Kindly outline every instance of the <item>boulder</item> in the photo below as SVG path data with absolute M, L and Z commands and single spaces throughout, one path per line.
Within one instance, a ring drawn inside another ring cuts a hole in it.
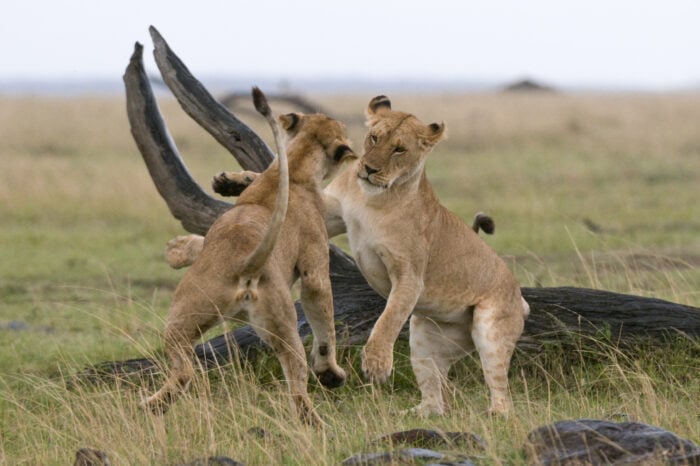
M 582 419 L 560 421 L 553 424 L 541 427 L 529 433 L 524 448 L 530 464 L 545 465 L 612 465 L 645 464 L 700 464 L 700 447 L 688 440 L 683 439 L 664 429 L 637 422 L 624 422 L 618 423 L 601 420 Z

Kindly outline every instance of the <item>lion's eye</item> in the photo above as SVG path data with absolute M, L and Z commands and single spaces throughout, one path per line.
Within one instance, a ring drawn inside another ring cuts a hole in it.
M 394 148 L 393 153 L 395 155 L 400 155 L 405 153 L 406 151 L 406 149 L 404 147 L 398 146 Z
M 376 145 L 378 139 L 376 135 L 370 134 L 369 137 L 369 141 L 372 146 Z

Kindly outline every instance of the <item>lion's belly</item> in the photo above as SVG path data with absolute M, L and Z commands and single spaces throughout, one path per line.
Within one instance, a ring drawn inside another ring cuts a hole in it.
M 472 307 L 457 299 L 448 298 L 435 296 L 431 296 L 430 290 L 424 290 L 415 308 L 414 313 L 418 314 L 436 321 L 442 322 L 453 323 L 464 322 L 465 319 L 470 318 Z

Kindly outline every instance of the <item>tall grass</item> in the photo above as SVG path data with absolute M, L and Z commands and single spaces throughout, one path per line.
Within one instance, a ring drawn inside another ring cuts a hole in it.
M 161 256 L 166 240 L 183 231 L 158 196 L 130 136 L 122 98 L 41 99 L 0 97 L 0 216 L 0 342 L 0 464 L 70 464 L 77 448 L 89 447 L 107 451 L 114 464 L 165 464 L 224 454 L 249 464 L 336 464 L 353 453 L 375 449 L 369 442 L 386 433 L 415 427 L 474 432 L 486 440 L 488 450 L 472 452 L 488 464 L 525 464 L 521 447 L 528 431 L 553 420 L 584 417 L 637 420 L 659 425 L 700 443 L 700 383 L 696 374 L 700 361 L 699 342 L 680 339 L 665 345 L 643 345 L 622 351 L 605 337 L 545 343 L 543 352 L 517 352 L 510 374 L 516 412 L 507 419 L 485 417 L 487 393 L 476 357 L 456 365 L 449 383 L 452 413 L 444 418 L 424 420 L 399 414 L 419 401 L 405 346 L 399 343 L 393 380 L 384 388 L 364 385 L 358 372 L 358 348 L 343 348 L 340 362 L 351 371 L 348 386 L 329 392 L 312 382 L 311 395 L 328 427 L 318 430 L 300 425 L 290 407 L 278 363 L 271 356 L 248 366 L 235 365 L 199 375 L 191 391 L 162 418 L 142 411 L 137 403 L 159 380 L 107 380 L 95 385 L 75 383 L 74 376 L 86 366 L 108 360 L 161 356 L 160 334 L 171 293 L 182 272 L 168 269 Z M 496 234 L 486 240 L 504 256 L 524 286 L 574 285 L 650 295 L 700 307 L 700 208 L 697 202 L 700 152 L 700 95 L 507 95 L 391 95 L 394 108 L 412 111 L 425 121 L 446 121 L 450 137 L 430 156 L 428 174 L 444 203 L 468 222 L 481 209 L 496 218 Z M 233 159 L 179 110 L 171 99 L 163 99 L 162 108 L 174 138 L 196 179 L 206 187 L 215 172 L 236 167 Z M 365 127 L 357 119 L 372 96 L 320 96 L 316 98 L 346 121 L 359 152 Z M 252 126 L 267 136 L 264 121 L 251 120 Z

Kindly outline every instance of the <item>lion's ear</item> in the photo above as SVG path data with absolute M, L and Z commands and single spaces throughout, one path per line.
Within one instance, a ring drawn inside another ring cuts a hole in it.
M 357 158 L 357 156 L 348 145 L 342 144 L 335 148 L 333 157 L 334 161 L 339 163 L 347 159 L 352 159 Z
M 384 95 L 380 95 L 375 97 L 369 102 L 367 111 L 368 115 L 373 115 L 379 112 L 384 109 L 391 110 L 391 103 L 388 97 Z
M 446 137 L 446 128 L 444 122 L 439 123 L 432 123 L 427 126 L 428 131 L 425 140 L 430 146 L 433 146 Z
M 281 125 L 284 130 L 288 132 L 292 132 L 297 130 L 299 128 L 301 120 L 301 115 L 296 113 L 288 113 L 290 114 L 280 115 L 278 118 Z
M 366 110 L 366 114 L 367 120 L 366 122 L 367 126 L 372 126 L 378 121 L 378 117 L 382 115 L 385 112 L 391 110 L 391 103 L 389 99 L 385 95 L 381 95 L 375 97 L 370 101 Z
M 375 97 L 370 101 L 366 110 L 366 126 L 370 127 L 377 123 L 381 115 L 385 112 L 391 110 L 391 103 L 389 99 L 383 95 Z

